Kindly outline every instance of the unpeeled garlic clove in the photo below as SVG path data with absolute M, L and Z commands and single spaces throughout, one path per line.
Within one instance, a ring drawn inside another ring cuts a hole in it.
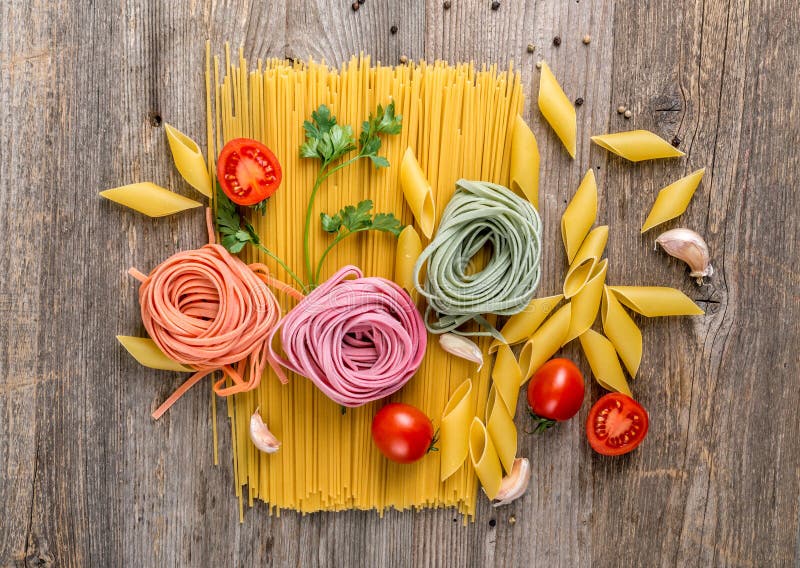
M 668 254 L 687 263 L 691 271 L 689 276 L 696 278 L 698 285 L 702 285 L 704 277 L 711 277 L 713 273 L 713 268 L 710 263 L 709 249 L 703 238 L 697 232 L 684 228 L 677 228 L 662 233 L 656 240 L 656 245 L 660 245 Z
M 439 342 L 442 348 L 449 353 L 454 355 L 479 364 L 478 371 L 483 366 L 483 355 L 481 349 L 472 341 L 462 336 L 452 333 L 446 333 L 439 336 Z
M 524 495 L 527 489 L 531 476 L 530 461 L 526 458 L 516 458 L 513 463 L 511 472 L 502 479 L 500 488 L 495 498 L 494 507 L 506 505 Z
M 267 453 L 274 453 L 279 450 L 281 444 L 268 428 L 261 417 L 258 407 L 251 417 L 250 421 L 249 432 L 251 440 L 258 450 Z

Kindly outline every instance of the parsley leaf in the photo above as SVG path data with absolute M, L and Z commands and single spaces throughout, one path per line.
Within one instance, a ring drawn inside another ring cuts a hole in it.
M 391 213 L 377 213 L 372 222 L 371 229 L 390 233 L 398 238 L 404 227 L 400 221 Z
M 371 212 L 374 204 L 371 200 L 362 200 L 357 206 L 349 205 L 345 207 L 333 216 L 323 213 L 320 216 L 322 227 L 328 233 L 339 233 L 336 238 L 343 238 L 352 233 L 368 230 L 375 230 L 392 233 L 397 238 L 404 227 L 401 222 L 390 213 L 378 213 L 373 217 Z

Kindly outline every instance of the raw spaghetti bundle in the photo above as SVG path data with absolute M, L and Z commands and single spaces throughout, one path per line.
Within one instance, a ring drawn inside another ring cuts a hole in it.
M 282 365 L 294 372 L 308 378 L 331 399 L 344 406 L 355 407 L 389 396 L 404 386 L 417 370 L 425 353 L 426 337 L 424 324 L 410 296 L 393 282 L 379 277 L 363 277 L 361 271 L 353 266 L 346 266 L 312 292 L 290 312 L 273 332 L 273 337 L 279 330 L 285 359 L 275 352 L 270 341 L 270 354 Z
M 428 301 L 424 323 L 433 334 L 454 331 L 468 321 L 475 320 L 488 331 L 458 332 L 473 335 L 490 335 L 503 339 L 481 314 L 513 315 L 523 310 L 534 296 L 540 280 L 541 224 L 537 211 L 531 204 L 503 186 L 483 181 L 469 181 L 461 179 L 457 183 L 456 192 L 445 209 L 435 238 L 421 254 L 414 268 L 415 287 Z M 487 244 L 491 247 L 491 253 L 484 267 L 479 270 L 471 270 L 471 263 Z M 427 272 L 424 287 L 420 284 L 420 275 L 427 261 Z
M 214 391 L 221 397 L 257 388 L 268 361 L 267 338 L 280 320 L 280 309 L 277 299 L 266 284 L 276 285 L 263 264 L 248 265 L 214 242 L 213 232 L 209 229 L 211 243 L 199 249 L 178 252 L 160 264 L 147 276 L 132 268 L 129 273 L 142 282 L 139 291 L 142 321 L 150 337 L 168 357 L 197 371 L 172 394 L 152 415 L 157 419 L 192 386 L 211 372 L 221 370 L 224 376 L 214 384 Z M 228 377 L 233 385 L 224 386 Z

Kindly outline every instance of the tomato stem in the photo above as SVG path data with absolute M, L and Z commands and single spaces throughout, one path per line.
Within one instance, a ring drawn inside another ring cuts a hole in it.
M 431 452 L 437 452 L 440 450 L 435 445 L 439 440 L 439 429 L 437 428 L 432 438 L 429 446 L 427 450 L 426 449 L 426 454 L 430 453 Z
M 539 434 L 543 433 L 552 427 L 558 422 L 555 420 L 539 416 L 529 409 L 529 413 L 533 419 L 535 425 L 533 430 L 526 433 L 533 434 Z

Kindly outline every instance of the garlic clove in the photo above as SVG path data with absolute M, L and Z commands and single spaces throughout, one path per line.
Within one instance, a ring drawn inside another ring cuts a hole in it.
M 696 278 L 698 285 L 703 285 L 703 277 L 711 277 L 714 271 L 710 263 L 710 256 L 708 246 L 702 237 L 694 231 L 684 228 L 677 228 L 662 233 L 656 240 L 656 248 L 660 245 L 668 254 L 685 262 L 691 270 L 690 276 Z
M 249 432 L 251 440 L 258 450 L 263 452 L 272 454 L 277 452 L 280 448 L 281 444 L 268 428 L 261 417 L 257 408 L 251 417 L 250 421 Z
M 494 507 L 506 505 L 524 495 L 528 487 L 531 476 L 530 461 L 526 458 L 515 458 L 511 472 L 502 479 L 500 488 L 495 498 Z
M 439 342 L 442 348 L 447 352 L 454 355 L 479 364 L 478 370 L 482 369 L 483 361 L 483 355 L 481 350 L 476 343 L 462 336 L 452 333 L 446 333 L 439 336 Z

